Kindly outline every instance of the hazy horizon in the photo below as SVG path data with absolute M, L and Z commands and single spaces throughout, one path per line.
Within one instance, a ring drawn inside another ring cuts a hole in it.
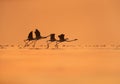
M 119 43 L 120 41 L 119 36 L 120 26 L 119 21 L 120 23 L 120 1 L 116 0 L 67 0 L 61 0 L 59 1 L 53 0 L 10 0 L 12 1 L 6 0 L 0 0 L 0 12 L 1 10 L 0 17 L 0 44 L 17 44 L 23 42 L 24 39 L 26 39 L 29 32 L 37 28 L 41 31 L 42 35 L 47 35 L 51 33 L 56 33 L 57 35 L 63 33 L 64 33 L 68 36 L 65 37 L 73 38 L 77 38 L 79 43 L 79 44 L 84 43 L 99 43 L 97 44 L 106 43 Z

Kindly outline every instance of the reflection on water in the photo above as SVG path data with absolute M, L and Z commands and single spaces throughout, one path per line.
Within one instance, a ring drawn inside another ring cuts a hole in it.
M 68 44 L 65 45 L 63 44 L 59 46 L 59 48 L 63 48 L 64 50 L 64 48 L 73 49 L 120 49 L 120 44 L 107 44 L 109 45 L 105 44 L 90 44 L 76 45 L 66 45 Z M 0 49 L 14 48 L 22 49 L 37 49 L 35 50 L 42 49 L 46 49 L 47 47 L 47 45 L 39 45 L 35 47 L 31 46 L 26 47 L 24 48 L 23 45 L 0 45 Z M 53 45 L 49 48 L 51 49 L 55 49 L 55 46 Z

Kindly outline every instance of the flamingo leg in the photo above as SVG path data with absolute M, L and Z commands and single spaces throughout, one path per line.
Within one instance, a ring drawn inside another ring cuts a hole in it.
M 55 47 L 58 48 L 58 44 L 61 42 L 56 42 L 56 43 Z
M 30 41 L 28 45 L 27 43 L 27 46 L 31 46 L 29 45 L 31 44 L 35 41 L 31 41 L 31 43 Z
M 48 41 L 47 42 L 47 50 L 49 48 L 49 44 L 52 42 Z
M 35 40 L 33 46 L 34 47 L 35 47 L 37 40 Z
M 26 41 L 24 47 L 28 46 L 28 43 L 31 41 L 27 41 L 27 43 Z

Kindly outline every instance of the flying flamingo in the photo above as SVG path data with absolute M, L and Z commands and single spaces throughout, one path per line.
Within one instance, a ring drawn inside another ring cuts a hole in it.
M 78 40 L 78 39 L 69 40 L 68 38 L 64 38 L 65 36 L 65 34 L 60 34 L 59 36 L 58 34 L 59 40 L 56 41 L 56 43 L 55 47 L 58 48 L 58 44 L 62 43 L 63 42 L 70 42 Z
M 45 38 L 49 37 L 49 35 L 47 36 L 41 36 L 41 34 L 37 28 L 35 31 L 36 32 L 34 32 L 36 37 L 34 39 L 33 36 L 33 32 L 31 31 L 28 36 L 28 39 L 25 40 L 25 46 L 24 47 L 28 46 L 34 42 L 33 48 L 34 47 L 35 47 L 37 41 L 41 39 L 45 39 Z M 31 42 L 31 43 L 30 44 L 30 42 Z
M 50 40 L 47 41 L 47 48 L 49 48 L 49 44 L 53 42 L 57 42 L 56 43 L 55 47 L 58 48 L 58 44 L 64 42 L 70 42 L 78 40 L 78 39 L 69 40 L 68 38 L 64 38 L 65 34 L 62 34 L 58 35 L 59 39 L 60 40 L 55 39 L 55 34 L 50 34 Z
M 47 41 L 47 48 L 49 48 L 49 44 L 53 42 L 57 41 L 55 37 L 55 36 L 54 32 L 53 34 L 50 34 L 50 40 Z

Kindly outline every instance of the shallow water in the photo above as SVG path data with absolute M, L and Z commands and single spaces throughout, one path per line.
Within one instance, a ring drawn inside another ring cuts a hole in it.
M 32 49 L 34 48 L 24 49 L 20 49 L 13 47 L 14 48 L 0 49 L 0 84 L 120 84 L 120 66 L 120 50 L 112 49 L 85 49 L 70 48 L 50 49 L 46 49 L 40 48 Z

